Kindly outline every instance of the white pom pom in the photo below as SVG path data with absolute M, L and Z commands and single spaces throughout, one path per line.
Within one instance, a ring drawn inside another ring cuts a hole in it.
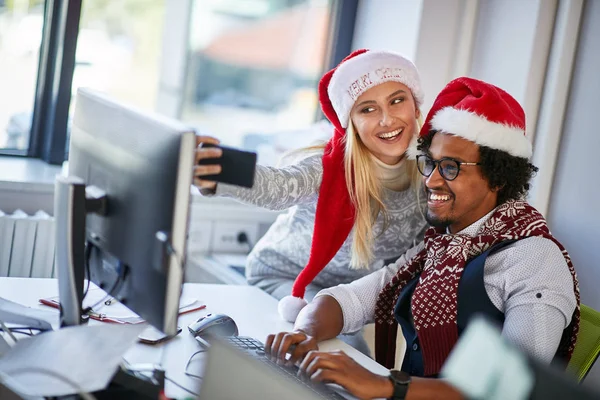
M 306 300 L 302 298 L 296 297 L 289 295 L 281 299 L 278 304 L 278 311 L 281 317 L 285 320 L 294 323 L 299 313 L 307 304 Z
M 418 155 L 422 153 L 418 149 L 417 151 L 418 139 L 418 133 L 414 135 L 413 136 L 406 151 L 407 159 L 412 160 L 416 159 L 417 154 Z

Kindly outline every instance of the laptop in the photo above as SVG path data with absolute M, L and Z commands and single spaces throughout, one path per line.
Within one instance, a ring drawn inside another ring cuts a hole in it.
M 259 351 L 257 355 L 233 345 L 222 339 L 213 338 L 210 342 L 210 346 L 201 385 L 199 398 L 209 400 L 257 399 L 268 400 L 311 400 L 334 399 L 357 399 L 342 388 L 336 385 L 316 385 L 309 382 L 295 378 L 267 358 Z

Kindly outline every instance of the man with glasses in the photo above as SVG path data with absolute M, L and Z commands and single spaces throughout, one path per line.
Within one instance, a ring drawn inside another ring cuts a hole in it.
M 556 358 L 566 363 L 572 354 L 579 325 L 579 293 L 576 275 L 568 253 L 551 234 L 542 215 L 525 201 L 531 177 L 538 169 L 528 162 L 532 148 L 525 136 L 525 114 L 517 101 L 506 92 L 490 84 L 470 78 L 458 78 L 447 85 L 437 97 L 427 117 L 416 147 L 419 170 L 422 174 L 427 201 L 426 217 L 431 226 L 422 243 L 408 251 L 394 263 L 357 281 L 321 291 L 299 315 L 293 332 L 283 332 L 267 337 L 265 349 L 273 358 L 283 359 L 289 351 L 292 362 L 301 362 L 299 370 L 313 380 L 335 382 L 361 398 L 461 398 L 461 394 L 441 380 L 434 380 L 472 315 L 483 314 L 502 327 L 503 335 L 527 353 L 547 363 Z M 375 352 L 377 361 L 393 370 L 385 377 L 368 372 L 343 353 L 326 353 L 315 351 L 317 342 L 335 337 L 340 333 L 355 332 L 370 321 L 376 324 Z M 396 346 L 399 334 L 407 344 L 404 358 Z

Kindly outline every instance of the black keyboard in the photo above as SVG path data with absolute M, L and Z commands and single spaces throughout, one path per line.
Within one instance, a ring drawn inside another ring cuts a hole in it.
M 344 397 L 334 391 L 330 388 L 323 384 L 315 384 L 305 380 L 297 376 L 298 368 L 295 366 L 286 366 L 280 365 L 275 362 L 270 360 L 265 354 L 264 349 L 264 345 L 259 341 L 250 337 L 238 336 L 226 337 L 229 343 L 243 350 L 254 358 L 259 360 L 270 367 L 277 372 L 283 375 L 290 377 L 311 390 L 318 396 L 325 399 L 344 399 Z

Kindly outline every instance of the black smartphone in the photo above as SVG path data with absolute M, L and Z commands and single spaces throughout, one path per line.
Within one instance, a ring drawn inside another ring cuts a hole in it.
M 203 176 L 202 179 L 225 183 L 249 188 L 253 187 L 257 156 L 255 152 L 244 151 L 229 147 L 204 143 L 202 145 L 203 148 L 214 147 L 219 147 L 222 151 L 222 156 L 218 158 L 201 159 L 198 163 L 200 165 L 220 165 L 222 169 L 220 174 Z
M 165 341 L 172 338 L 180 333 L 182 330 L 179 326 L 177 329 L 177 333 L 174 335 L 166 335 L 162 332 L 155 328 L 151 326 L 148 327 L 138 335 L 138 338 L 141 343 L 150 344 L 157 344 Z

